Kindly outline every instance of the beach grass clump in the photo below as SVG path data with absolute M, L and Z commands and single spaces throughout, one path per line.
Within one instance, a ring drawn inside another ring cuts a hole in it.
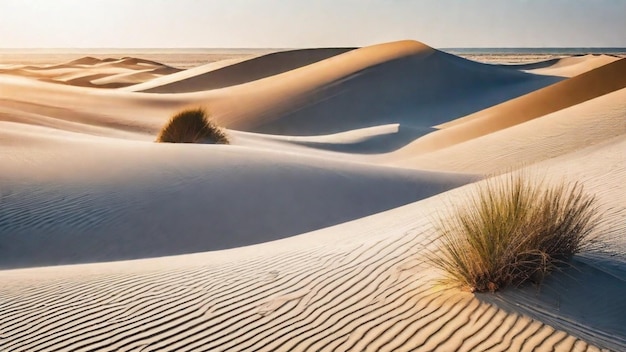
M 446 274 L 444 283 L 474 292 L 494 292 L 510 285 L 519 285 L 527 281 L 540 282 L 550 272 L 564 263 L 588 244 L 600 219 L 595 197 L 585 193 L 581 183 L 561 183 L 548 186 L 544 181 L 522 174 L 511 174 L 506 176 L 489 179 L 479 185 L 477 190 L 469 196 L 466 203 L 461 206 L 451 208 L 447 215 L 440 217 L 436 224 L 441 240 L 439 250 L 431 256 L 432 262 Z
M 210 118 L 205 109 L 201 108 L 193 108 L 181 111 L 172 117 L 163 128 L 157 138 L 155 142 L 168 143 L 202 143 L 225 144 L 229 144 L 229 138 L 225 131 L 214 122 Z

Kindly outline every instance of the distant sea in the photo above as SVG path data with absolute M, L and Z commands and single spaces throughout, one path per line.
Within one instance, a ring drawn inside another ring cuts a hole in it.
M 626 48 L 613 47 L 601 48 L 570 47 L 572 48 L 445 48 L 439 49 L 447 52 L 457 54 L 469 54 L 473 55 L 484 54 L 510 54 L 523 55 L 540 54 L 545 55 L 549 54 L 556 55 L 574 55 L 597 54 L 603 54 L 622 55 L 626 54 Z
M 248 58 L 279 51 L 292 50 L 281 48 L 104 48 L 88 49 L 84 48 L 76 49 L 0 49 L 0 67 L 10 65 L 46 65 L 63 63 L 87 56 L 102 58 L 138 57 L 159 62 L 180 68 L 189 68 L 225 59 Z M 604 54 L 626 57 L 626 48 L 443 48 L 439 50 L 477 61 L 495 63 L 518 63 L 540 61 L 558 57 L 591 54 L 595 55 Z
M 570 47 L 572 48 L 442 48 L 440 50 L 476 61 L 491 63 L 523 63 L 534 62 L 569 56 L 592 55 L 609 55 L 621 57 L 626 57 L 626 48 L 613 47 L 599 48 Z

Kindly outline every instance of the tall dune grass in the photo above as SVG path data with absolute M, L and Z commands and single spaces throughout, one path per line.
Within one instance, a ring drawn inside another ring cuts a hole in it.
M 541 281 L 544 276 L 577 253 L 588 243 L 599 220 L 599 215 L 595 197 L 586 194 L 579 183 L 551 185 L 524 174 L 512 174 L 508 176 L 486 180 L 464 205 L 454 208 L 452 212 L 438 220 L 437 227 L 441 241 L 440 251 L 434 253 L 431 259 L 436 266 L 446 273 L 445 283 L 474 292 L 493 292 L 509 285 L 518 285 L 528 280 Z
M 182 111 L 173 116 L 163 128 L 157 138 L 156 142 L 169 143 L 202 143 L 229 144 L 229 139 L 224 130 L 212 121 L 206 111 L 201 108 L 195 108 Z

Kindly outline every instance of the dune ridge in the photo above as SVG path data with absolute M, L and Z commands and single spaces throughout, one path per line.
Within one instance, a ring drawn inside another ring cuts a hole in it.
M 355 48 L 324 48 L 322 49 L 306 49 L 276 52 L 238 62 L 222 67 L 210 64 L 193 69 L 194 75 L 190 76 L 186 73 L 174 75 L 128 87 L 124 90 L 154 93 L 182 93 L 215 89 L 241 84 L 264 78 L 289 71 L 353 50 Z

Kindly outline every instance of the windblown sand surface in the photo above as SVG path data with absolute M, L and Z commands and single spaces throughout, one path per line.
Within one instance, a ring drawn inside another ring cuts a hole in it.
M 626 64 L 626 60 L 608 56 L 583 56 L 516 65 L 492 65 L 466 60 L 411 40 L 355 49 L 316 49 L 284 51 L 253 58 L 234 58 L 185 70 L 138 58 L 104 59 L 89 57 L 57 65 L 4 65 L 0 78 L 0 351 L 327 351 L 515 351 L 546 350 L 569 351 L 626 350 Z M 530 285 L 489 295 L 461 292 L 434 284 L 441 275 L 425 258 L 438 247 L 432 220 L 447 207 L 464 199 L 484 177 L 523 168 L 546 177 L 549 182 L 577 181 L 598 198 L 604 214 L 599 237 L 589 249 L 574 258 L 572 268 L 549 276 L 540 288 Z M 155 135 L 172 114 L 187 106 L 205 106 L 232 137 L 232 145 L 154 144 Z

